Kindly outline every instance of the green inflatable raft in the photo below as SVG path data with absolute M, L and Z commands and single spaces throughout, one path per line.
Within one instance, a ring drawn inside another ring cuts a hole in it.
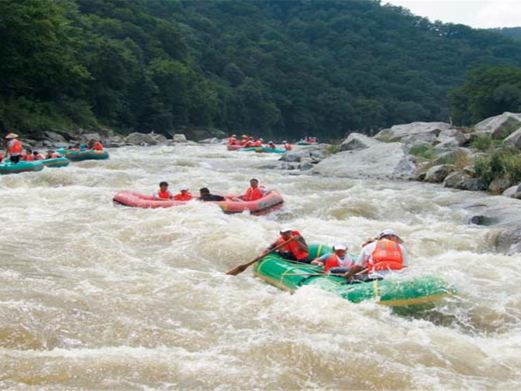
M 267 153 L 274 153 L 281 154 L 286 153 L 286 150 L 266 147 L 249 147 L 247 148 L 243 148 L 239 150 L 242 152 L 248 152 Z
M 59 149 L 58 153 L 62 154 L 68 159 L 72 161 L 95 160 L 101 160 L 108 159 L 109 155 L 107 151 L 84 150 L 75 150 Z
M 432 276 L 413 277 L 409 278 L 405 276 L 362 282 L 347 282 L 343 277 L 332 275 L 322 274 L 322 268 L 317 266 L 284 260 L 277 254 L 270 254 L 255 264 L 254 274 L 261 279 L 281 289 L 292 292 L 303 286 L 314 286 L 339 296 L 354 303 L 358 303 L 365 300 L 374 300 L 379 304 L 385 305 L 397 308 L 417 310 L 430 308 L 434 307 L 434 303 L 442 298 L 456 292 L 443 279 Z M 331 247 L 320 245 L 310 245 L 310 259 L 332 251 Z
M 45 166 L 39 161 L 21 161 L 15 164 L 8 160 L 0 164 L 0 174 L 4 175 L 7 174 L 13 174 L 17 173 L 35 171 L 39 171 L 43 170 Z
M 68 159 L 63 157 L 58 158 L 48 159 L 40 160 L 40 161 L 44 166 L 52 168 L 64 167 L 69 165 L 69 163 L 70 163 Z

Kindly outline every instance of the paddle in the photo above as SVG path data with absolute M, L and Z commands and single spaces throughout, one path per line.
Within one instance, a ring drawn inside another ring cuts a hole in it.
M 247 268 L 257 262 L 261 259 L 267 255 L 272 253 L 283 247 L 291 242 L 297 238 L 293 237 L 288 240 L 275 247 L 267 252 L 264 252 L 251 261 L 247 263 L 239 265 L 234 268 L 230 270 L 225 274 L 230 275 L 234 275 L 234 276 L 239 274 L 246 270 Z

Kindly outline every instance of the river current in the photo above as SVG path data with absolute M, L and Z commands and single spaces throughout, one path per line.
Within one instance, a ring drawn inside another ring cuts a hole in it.
M 0 388 L 69 390 L 74 389 L 281 389 L 521 389 L 521 257 L 498 254 L 494 248 L 495 229 L 469 225 L 470 212 L 454 206 L 464 200 L 480 200 L 488 195 L 450 190 L 437 185 L 329 178 L 261 168 L 279 157 L 274 155 L 226 151 L 224 146 L 128 147 L 110 150 L 111 160 L 71 163 L 69 167 L 1 177 L 0 294 Z M 389 227 L 399 232 L 411 254 L 410 274 L 441 276 L 457 287 L 459 294 L 444 301 L 432 311 L 403 316 L 372 302 L 354 304 L 308 286 L 291 295 L 257 280 L 249 270 L 235 277 L 223 274 L 232 267 L 250 260 L 275 239 L 282 225 L 298 228 L 308 242 L 332 243 L 339 239 L 347 241 L 355 254 L 366 239 Z M 112 195 L 123 189 L 152 193 L 164 179 L 175 192 L 180 184 L 188 184 L 194 193 L 205 185 L 218 194 L 243 193 L 251 177 L 257 177 L 265 187 L 279 190 L 285 199 L 284 208 L 266 216 L 224 215 L 217 206 L 194 203 L 155 211 L 112 205 Z

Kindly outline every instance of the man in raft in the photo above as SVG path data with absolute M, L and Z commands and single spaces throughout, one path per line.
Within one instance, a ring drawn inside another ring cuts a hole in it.
M 6 142 L 6 156 L 9 155 L 11 163 L 18 163 L 22 157 L 23 149 L 21 141 L 18 140 L 18 135 L 12 132 L 5 136 Z
M 223 201 L 226 199 L 225 198 L 219 195 L 217 195 L 211 194 L 209 189 L 205 187 L 199 190 L 200 195 L 199 200 L 202 201 Z
M 179 201 L 188 201 L 192 199 L 193 198 L 189 190 L 188 186 L 184 185 L 183 184 L 180 188 L 180 193 L 176 194 L 173 198 L 174 200 Z
M 287 151 L 291 151 L 292 149 L 292 145 L 290 144 L 285 140 L 283 141 L 282 142 L 284 146 L 284 149 Z
M 293 240 L 283 247 L 278 250 L 278 254 L 283 258 L 288 260 L 297 261 L 301 262 L 308 263 L 307 257 L 309 253 L 307 244 L 305 240 L 301 235 L 299 231 L 294 230 L 290 228 L 284 228 L 280 230 L 280 237 L 265 251 L 266 253 L 277 246 L 293 238 Z
M 254 178 L 253 177 L 250 181 L 250 186 L 246 191 L 244 195 L 240 197 L 243 201 L 255 201 L 262 198 L 264 195 L 262 191 L 259 187 L 259 183 L 258 179 Z
M 328 253 L 311 261 L 311 264 L 325 267 L 324 268 L 324 273 L 328 272 L 333 273 L 345 273 L 353 267 L 354 262 L 351 258 L 347 252 L 348 247 L 346 243 L 342 242 L 338 242 L 333 245 L 333 253 Z
M 155 200 L 159 200 L 164 201 L 170 200 L 174 197 L 173 196 L 168 189 L 169 184 L 165 181 L 161 181 L 159 185 L 159 189 L 157 192 L 152 195 Z
M 364 274 L 380 276 L 384 276 L 390 272 L 400 270 L 408 266 L 408 254 L 406 248 L 402 245 L 403 241 L 396 232 L 390 229 L 386 229 L 380 233 L 376 239 L 367 243 L 363 246 L 360 254 L 355 264 L 344 276 L 347 280 L 356 274 Z

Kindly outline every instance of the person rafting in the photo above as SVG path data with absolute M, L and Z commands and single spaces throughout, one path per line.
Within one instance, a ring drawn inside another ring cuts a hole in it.
M 154 192 L 153 196 L 155 200 L 161 200 L 165 201 L 167 200 L 171 200 L 173 197 L 169 190 L 168 189 L 168 183 L 164 181 L 161 181 L 159 185 L 159 189 L 155 194 Z
M 328 272 L 333 273 L 344 273 L 348 272 L 350 268 L 352 268 L 354 261 L 347 252 L 348 247 L 346 243 L 342 242 L 338 242 L 333 245 L 333 252 L 327 253 L 320 257 L 318 257 L 311 261 L 311 264 L 324 267 L 324 273 Z
M 260 187 L 259 189 L 259 182 L 256 178 L 252 178 L 250 181 L 250 186 L 246 191 L 244 195 L 240 197 L 243 201 L 255 201 L 262 198 L 263 197 L 263 193 L 261 189 Z
M 9 155 L 10 161 L 13 163 L 18 163 L 22 157 L 23 147 L 21 141 L 18 140 L 18 135 L 12 132 L 5 136 L 6 144 L 6 156 Z
M 293 240 L 278 250 L 278 254 L 283 258 L 288 260 L 297 261 L 301 262 L 308 263 L 307 259 L 309 254 L 308 246 L 305 240 L 302 236 L 299 231 L 287 227 L 283 228 L 279 231 L 280 237 L 265 250 L 265 253 L 267 253 L 276 247 L 285 242 L 293 238 Z
M 273 141 L 269 141 L 268 143 L 268 147 L 272 149 L 276 149 L 276 146 Z
M 180 193 L 176 194 L 173 198 L 174 200 L 179 201 L 188 201 L 192 199 L 193 198 L 190 192 L 189 191 L 189 187 L 185 185 L 182 185 L 180 188 Z
M 237 136 L 234 134 L 232 134 L 228 139 L 228 144 L 230 145 L 234 145 L 238 144 Z
M 53 150 L 48 150 L 45 158 L 48 159 L 53 159 L 60 158 L 61 156 Z
M 91 149 L 97 151 L 103 151 L 104 148 L 100 140 L 92 140 L 93 142 Z
M 33 160 L 37 161 L 38 160 L 43 160 L 44 158 L 44 156 L 37 151 L 33 151 L 32 153 L 33 157 Z
M 292 145 L 290 144 L 285 140 L 283 141 L 282 141 L 284 149 L 287 151 L 291 151 L 292 149 Z
M 403 241 L 393 229 L 386 229 L 380 233 L 376 239 L 368 242 L 363 246 L 359 256 L 354 265 L 344 276 L 347 280 L 356 274 L 363 274 L 380 276 L 384 276 L 389 273 L 394 271 L 401 270 L 408 265 L 408 253 L 405 247 L 402 245 Z
M 22 160 L 25 161 L 31 162 L 35 160 L 35 158 L 33 154 L 33 151 L 29 148 L 28 147 L 25 151 L 24 155 L 22 156 Z
M 225 199 L 223 196 L 211 194 L 209 189 L 205 187 L 204 187 L 199 190 L 200 195 L 199 200 L 202 201 L 224 201 Z

